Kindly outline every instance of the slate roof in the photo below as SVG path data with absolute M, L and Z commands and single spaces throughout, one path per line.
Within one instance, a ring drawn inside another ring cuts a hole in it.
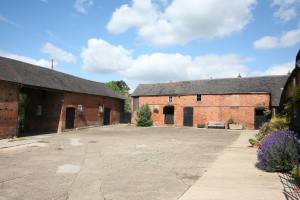
M 176 95 L 185 95 L 208 94 L 230 94 L 253 93 L 269 93 L 271 96 L 272 106 L 279 106 L 280 97 L 285 83 L 288 77 L 286 74 L 281 76 L 267 76 L 257 77 L 235 78 L 214 79 L 202 80 L 190 81 L 172 82 L 168 83 L 148 84 L 140 84 L 133 93 L 132 96 L 153 96 Z
M 18 83 L 25 85 L 45 88 L 64 91 L 87 94 L 94 95 L 111 97 L 120 99 L 124 99 L 124 97 L 116 93 L 102 83 L 92 81 L 84 79 L 60 72 L 42 67 L 0 56 L 0 80 Z

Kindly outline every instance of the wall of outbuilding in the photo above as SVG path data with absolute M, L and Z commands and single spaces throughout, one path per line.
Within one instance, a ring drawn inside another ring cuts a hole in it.
M 184 107 L 194 107 L 193 126 L 197 127 L 197 124 L 207 124 L 211 121 L 224 121 L 226 124 L 228 120 L 231 116 L 236 123 L 242 123 L 246 129 L 254 129 L 255 108 L 260 107 L 269 107 L 270 103 L 270 95 L 266 93 L 250 93 L 248 94 L 232 94 L 210 95 L 202 95 L 201 101 L 197 102 L 196 99 L 196 95 L 182 96 L 173 96 L 173 100 L 171 104 L 167 101 L 169 96 L 145 96 L 139 97 L 139 106 L 145 104 L 149 104 L 153 112 L 154 107 L 159 107 L 159 113 L 152 112 L 152 118 L 155 125 L 159 126 L 164 125 L 164 119 L 163 108 L 167 105 L 172 105 L 175 107 L 174 120 L 174 125 L 178 127 L 183 126 L 183 111 Z M 136 114 L 135 112 L 133 115 L 133 121 L 135 120 Z
M 123 111 L 124 101 L 119 99 L 107 97 L 97 96 L 84 94 L 65 92 L 64 97 L 63 105 L 61 109 L 60 118 L 59 131 L 65 130 L 66 111 L 67 107 L 74 107 L 76 111 L 74 124 L 75 128 L 87 126 L 92 126 L 103 125 L 103 112 L 99 112 L 99 106 L 106 107 L 111 109 L 110 121 L 112 125 L 120 122 L 120 116 Z M 83 112 L 81 113 L 77 111 L 78 105 L 83 105 Z
M 21 92 L 26 94 L 25 114 L 24 133 L 20 133 L 20 135 L 32 134 L 42 132 L 55 132 L 58 130 L 58 126 L 60 118 L 60 113 L 63 100 L 63 92 L 57 92 L 46 90 L 31 88 L 22 88 Z M 41 114 L 37 114 L 38 106 L 41 106 Z
M 66 107 L 74 107 L 76 111 L 77 111 L 78 105 L 83 105 L 83 114 L 76 112 L 74 124 L 75 128 L 87 126 L 102 125 L 103 123 L 103 113 L 99 111 L 99 105 L 111 109 L 110 118 L 110 124 L 115 124 L 120 122 L 120 116 L 123 111 L 124 105 L 124 100 L 114 98 L 76 93 L 51 91 L 41 88 L 21 87 L 18 84 L 4 81 L 0 81 L 0 139 L 13 137 L 17 135 L 22 136 L 47 132 L 49 131 L 54 132 L 59 132 L 64 131 L 65 127 L 66 111 Z M 23 132 L 18 133 L 19 101 L 19 92 L 25 93 L 27 96 L 25 108 L 25 115 L 24 128 Z M 42 114 L 37 114 L 37 107 L 42 106 Z
M 17 84 L 3 81 L 0 81 L 0 134 L 0 139 L 3 138 L 9 138 L 14 136 L 17 134 L 18 120 L 18 86 Z

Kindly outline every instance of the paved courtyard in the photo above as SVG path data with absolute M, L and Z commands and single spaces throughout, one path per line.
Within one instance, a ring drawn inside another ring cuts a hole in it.
M 32 200 L 55 199 L 67 199 L 134 200 L 174 200 L 180 198 L 203 174 L 211 165 L 224 148 L 233 143 L 238 137 L 241 132 L 235 131 L 198 129 L 190 128 L 139 128 L 124 126 L 113 126 L 109 127 L 94 128 L 60 134 L 51 134 L 17 139 L 10 144 L 19 143 L 23 145 L 0 149 L 0 200 L 13 199 Z

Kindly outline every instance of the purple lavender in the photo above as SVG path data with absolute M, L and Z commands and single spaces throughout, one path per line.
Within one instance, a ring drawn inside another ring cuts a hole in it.
M 258 150 L 258 162 L 259 160 L 258 166 L 267 171 L 277 171 L 286 172 L 291 170 L 296 163 L 299 157 L 297 149 L 298 147 L 297 141 L 294 137 L 294 133 L 291 131 L 279 130 L 271 133 L 263 139 Z

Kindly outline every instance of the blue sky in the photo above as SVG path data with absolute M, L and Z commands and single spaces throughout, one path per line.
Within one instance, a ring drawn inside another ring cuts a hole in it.
M 133 90 L 138 83 L 158 82 L 227 77 L 236 77 L 239 73 L 246 76 L 285 74 L 294 67 L 294 61 L 296 54 L 300 47 L 300 0 L 243 0 L 234 0 L 226 2 L 222 0 L 117 0 L 110 1 L 103 0 L 1 0 L 0 5 L 0 55 L 16 59 L 46 67 L 50 67 L 50 59 L 55 59 L 55 69 L 85 78 L 102 82 L 122 79 L 128 82 Z

